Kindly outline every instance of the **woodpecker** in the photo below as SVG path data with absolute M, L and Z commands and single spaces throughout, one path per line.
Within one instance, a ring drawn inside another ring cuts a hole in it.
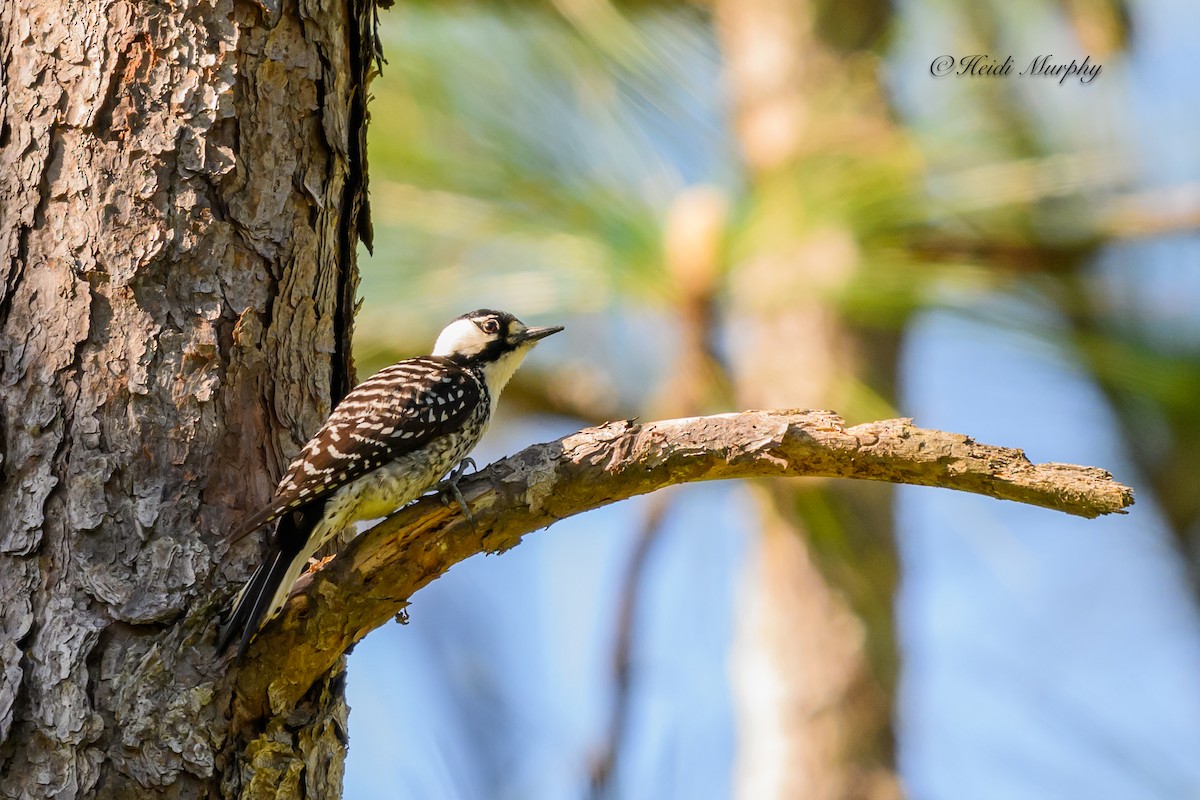
M 223 653 L 235 637 L 239 639 L 239 661 L 257 632 L 282 609 L 291 589 L 312 556 L 356 522 L 381 517 L 428 492 L 455 466 L 446 484 L 470 516 L 455 485 L 492 416 L 501 391 L 533 346 L 543 338 L 563 330 L 562 326 L 528 327 L 507 312 L 482 308 L 459 317 L 441 331 L 431 356 L 407 359 L 381 370 L 349 392 L 289 467 L 269 504 L 248 517 L 231 538 L 235 542 L 270 523 L 275 523 L 266 556 L 240 592 L 217 647 Z

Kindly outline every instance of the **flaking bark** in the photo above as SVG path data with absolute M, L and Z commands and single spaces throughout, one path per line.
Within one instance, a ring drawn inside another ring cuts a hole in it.
M 840 477 L 947 488 L 1030 504 L 1088 518 L 1122 512 L 1133 503 L 1133 492 L 1101 469 L 1053 463 L 1031 464 L 1021 450 L 980 444 L 961 434 L 919 428 L 902 419 L 846 427 L 834 413 L 821 411 L 753 411 L 638 424 L 627 421 L 586 429 L 554 442 L 532 446 L 463 480 L 460 485 L 477 521 L 471 527 L 456 506 L 446 506 L 432 495 L 406 507 L 359 537 L 341 554 L 301 580 L 305 587 L 293 596 L 279 623 L 268 628 L 252 647 L 237 685 L 241 712 L 251 717 L 286 709 L 356 641 L 404 608 L 412 594 L 460 561 L 478 553 L 500 553 L 518 544 L 523 536 L 569 516 L 670 485 L 694 481 L 760 477 Z
M 339 793 L 345 713 L 338 662 L 286 716 L 232 723 L 230 677 L 206 638 L 216 606 L 208 599 L 247 577 L 253 554 L 227 561 L 227 534 L 249 509 L 269 498 L 276 476 L 353 380 L 348 362 L 357 238 L 367 232 L 363 151 L 367 78 L 375 52 L 371 0 L 193 0 L 142 4 L 123 1 L 11 0 L 0 13 L 0 635 L 0 798 L 333 797 Z

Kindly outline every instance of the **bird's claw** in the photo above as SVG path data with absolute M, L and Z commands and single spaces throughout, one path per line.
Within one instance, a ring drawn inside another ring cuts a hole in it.
M 477 470 L 476 462 L 469 457 L 463 459 L 437 486 L 443 506 L 449 507 L 452 499 L 457 502 L 464 516 L 473 528 L 477 530 L 476 521 L 458 486 L 459 481 L 465 473 L 468 466 Z

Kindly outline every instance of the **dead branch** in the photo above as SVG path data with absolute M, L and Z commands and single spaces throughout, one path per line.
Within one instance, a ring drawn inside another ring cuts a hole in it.
M 291 706 L 355 642 L 396 615 L 414 593 L 460 561 L 479 553 L 498 553 L 517 545 L 523 536 L 569 516 L 674 484 L 706 480 L 765 477 L 842 477 L 946 488 L 992 496 L 1090 518 L 1122 511 L 1133 503 L 1132 491 L 1098 468 L 1049 463 L 1032 465 L 1021 450 L 980 444 L 963 435 L 915 427 L 906 418 L 846 427 L 839 417 L 829 411 L 754 411 L 636 424 L 627 420 L 586 429 L 553 442 L 533 446 L 493 464 L 459 484 L 478 521 L 474 529 L 455 506 L 446 507 L 433 495 L 409 505 L 356 539 L 339 556 L 307 576 L 279 622 L 265 630 L 251 650 L 238 682 L 241 713 L 258 716 L 267 702 L 277 712 Z

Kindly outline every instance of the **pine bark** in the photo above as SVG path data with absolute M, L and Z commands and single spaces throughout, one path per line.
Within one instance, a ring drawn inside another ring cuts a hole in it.
M 247 510 L 268 497 L 283 466 L 352 381 L 348 352 L 359 232 L 367 233 L 363 144 L 366 85 L 374 51 L 373 10 L 368 0 L 275 2 L 192 0 L 169 4 L 13 0 L 0 20 L 0 469 L 0 797 L 334 797 L 339 793 L 346 713 L 339 662 L 287 714 L 241 713 L 231 667 L 214 657 L 215 611 L 249 570 L 250 551 L 226 563 L 226 533 Z

